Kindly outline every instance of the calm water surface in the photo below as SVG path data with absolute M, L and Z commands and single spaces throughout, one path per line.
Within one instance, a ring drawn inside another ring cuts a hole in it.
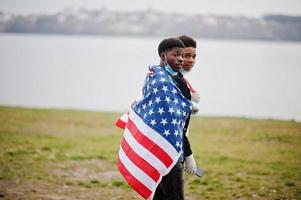
M 86 36 L 29 35 L 0 34 L 0 104 L 34 107 L 46 107 L 71 108 L 107 111 L 126 111 L 130 103 L 140 94 L 148 64 L 158 64 L 157 46 L 161 38 L 98 37 Z M 292 119 L 301 121 L 301 43 L 278 42 L 240 41 L 212 40 L 198 40 L 197 59 L 197 64 L 191 73 L 187 75 L 193 86 L 199 91 L 201 98 L 199 105 L 201 115 L 246 116 L 246 117 Z

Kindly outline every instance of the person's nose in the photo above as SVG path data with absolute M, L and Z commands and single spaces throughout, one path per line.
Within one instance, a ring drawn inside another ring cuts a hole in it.
M 181 56 L 180 57 L 179 55 L 178 62 L 183 63 L 184 62 L 184 58 Z
M 194 58 L 190 57 L 188 61 L 190 63 L 194 63 Z

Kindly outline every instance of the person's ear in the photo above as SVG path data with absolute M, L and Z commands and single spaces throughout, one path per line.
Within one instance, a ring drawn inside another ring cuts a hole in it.
M 160 56 L 160 57 L 163 61 L 165 58 L 165 53 L 161 53 Z

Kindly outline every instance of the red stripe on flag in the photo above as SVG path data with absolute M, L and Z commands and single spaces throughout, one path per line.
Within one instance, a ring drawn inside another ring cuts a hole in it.
M 116 126 L 122 129 L 125 129 L 126 125 L 126 122 L 125 122 L 120 119 L 118 119 L 115 123 Z
M 126 168 L 120 160 L 118 157 L 118 167 L 120 172 L 126 180 L 130 186 L 134 188 L 140 195 L 146 199 L 149 198 L 152 192 L 142 183 L 131 174 Z
M 124 138 L 121 145 L 123 150 L 129 159 L 139 168 L 143 171 L 156 182 L 157 182 L 160 176 L 158 170 L 151 165 L 144 159 L 135 152 L 133 150 L 129 145 L 125 139 Z
M 128 129 L 136 140 L 145 148 L 147 149 L 154 155 L 163 162 L 166 167 L 168 168 L 173 162 L 172 158 L 159 146 L 152 141 L 139 131 L 136 126 L 130 118 L 129 118 L 127 123 L 127 127 Z

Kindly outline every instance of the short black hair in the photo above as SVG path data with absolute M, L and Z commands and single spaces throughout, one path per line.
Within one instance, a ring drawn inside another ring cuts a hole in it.
M 197 44 L 195 40 L 192 38 L 186 35 L 182 35 L 177 38 L 178 39 L 180 40 L 184 43 L 185 47 L 191 47 L 196 48 Z
M 160 43 L 158 47 L 158 52 L 159 56 L 164 52 L 173 48 L 185 48 L 185 47 L 184 43 L 180 40 L 176 38 L 166 38 L 168 39 L 163 39 Z

